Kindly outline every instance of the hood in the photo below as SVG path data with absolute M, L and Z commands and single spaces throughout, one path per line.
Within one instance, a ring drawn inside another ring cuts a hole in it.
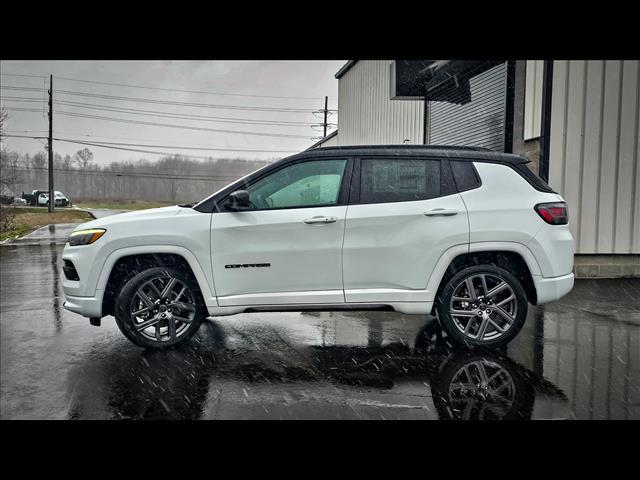
M 80 225 L 74 230 L 80 230 L 90 228 L 107 228 L 111 225 L 146 219 L 159 219 L 172 217 L 179 214 L 184 208 L 177 206 L 168 206 L 170 207 L 165 207 L 141 210 L 122 213 L 112 215 L 93 220 L 89 222 Z

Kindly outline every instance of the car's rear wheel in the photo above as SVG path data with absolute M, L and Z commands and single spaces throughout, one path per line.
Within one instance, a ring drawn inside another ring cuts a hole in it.
M 184 271 L 173 267 L 155 267 L 140 272 L 127 281 L 116 299 L 115 312 L 116 323 L 124 335 L 135 344 L 149 348 L 159 349 L 179 345 L 186 342 L 197 332 L 202 321 L 207 314 L 198 286 L 194 279 Z
M 502 268 L 490 265 L 478 265 L 461 270 L 448 281 L 437 301 L 437 313 L 444 329 L 453 340 L 466 345 L 494 347 L 505 345 L 518 334 L 526 319 L 527 313 L 527 297 L 519 281 L 510 273 Z
M 468 351 L 460 350 L 451 353 L 445 363 L 441 365 L 438 374 L 431 385 L 434 404 L 441 420 L 519 420 L 531 418 L 533 403 L 535 395 L 533 387 L 516 364 L 507 358 L 493 353 L 472 353 Z

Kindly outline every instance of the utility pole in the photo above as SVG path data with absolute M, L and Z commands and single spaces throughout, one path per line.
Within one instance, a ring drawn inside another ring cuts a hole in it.
M 52 99 L 53 95 L 52 84 L 52 75 L 50 75 L 49 104 L 49 114 L 48 112 L 49 124 L 48 149 L 48 162 L 49 180 L 48 184 L 49 196 L 49 203 L 48 210 L 50 213 L 54 212 L 55 204 L 53 173 L 53 139 L 52 135 L 53 113 L 53 103 Z
M 328 108 L 328 96 L 325 96 L 324 113 L 324 120 L 323 124 L 324 128 L 323 134 L 323 138 L 326 137 L 327 133 L 327 128 Z

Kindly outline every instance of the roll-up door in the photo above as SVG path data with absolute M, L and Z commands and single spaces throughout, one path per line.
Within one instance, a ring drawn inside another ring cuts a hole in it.
M 505 139 L 505 127 L 507 80 L 507 62 L 499 64 L 492 68 L 469 79 L 471 101 L 461 98 L 457 100 L 456 95 L 464 95 L 456 92 L 454 87 L 444 87 L 451 88 L 451 95 L 446 95 L 453 101 L 429 101 L 428 108 L 428 143 L 435 145 L 457 145 L 476 146 L 485 147 L 495 151 L 504 151 Z

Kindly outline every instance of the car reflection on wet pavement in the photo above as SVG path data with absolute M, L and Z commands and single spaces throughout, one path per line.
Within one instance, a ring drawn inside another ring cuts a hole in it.
M 86 319 L 62 309 L 64 299 L 59 281 L 61 244 L 33 246 L 14 245 L 0 247 L 1 325 L 0 416 L 4 419 L 18 418 L 101 419 L 471 419 L 640 419 L 640 307 L 635 300 L 640 293 L 640 279 L 577 281 L 572 293 L 560 301 L 541 307 L 531 307 L 525 328 L 506 348 L 499 351 L 471 350 L 451 346 L 433 317 L 418 317 L 386 312 L 258 313 L 213 318 L 204 322 L 197 336 L 182 348 L 157 352 L 137 348 L 122 336 L 111 317 L 104 318 L 101 328 L 91 327 Z

